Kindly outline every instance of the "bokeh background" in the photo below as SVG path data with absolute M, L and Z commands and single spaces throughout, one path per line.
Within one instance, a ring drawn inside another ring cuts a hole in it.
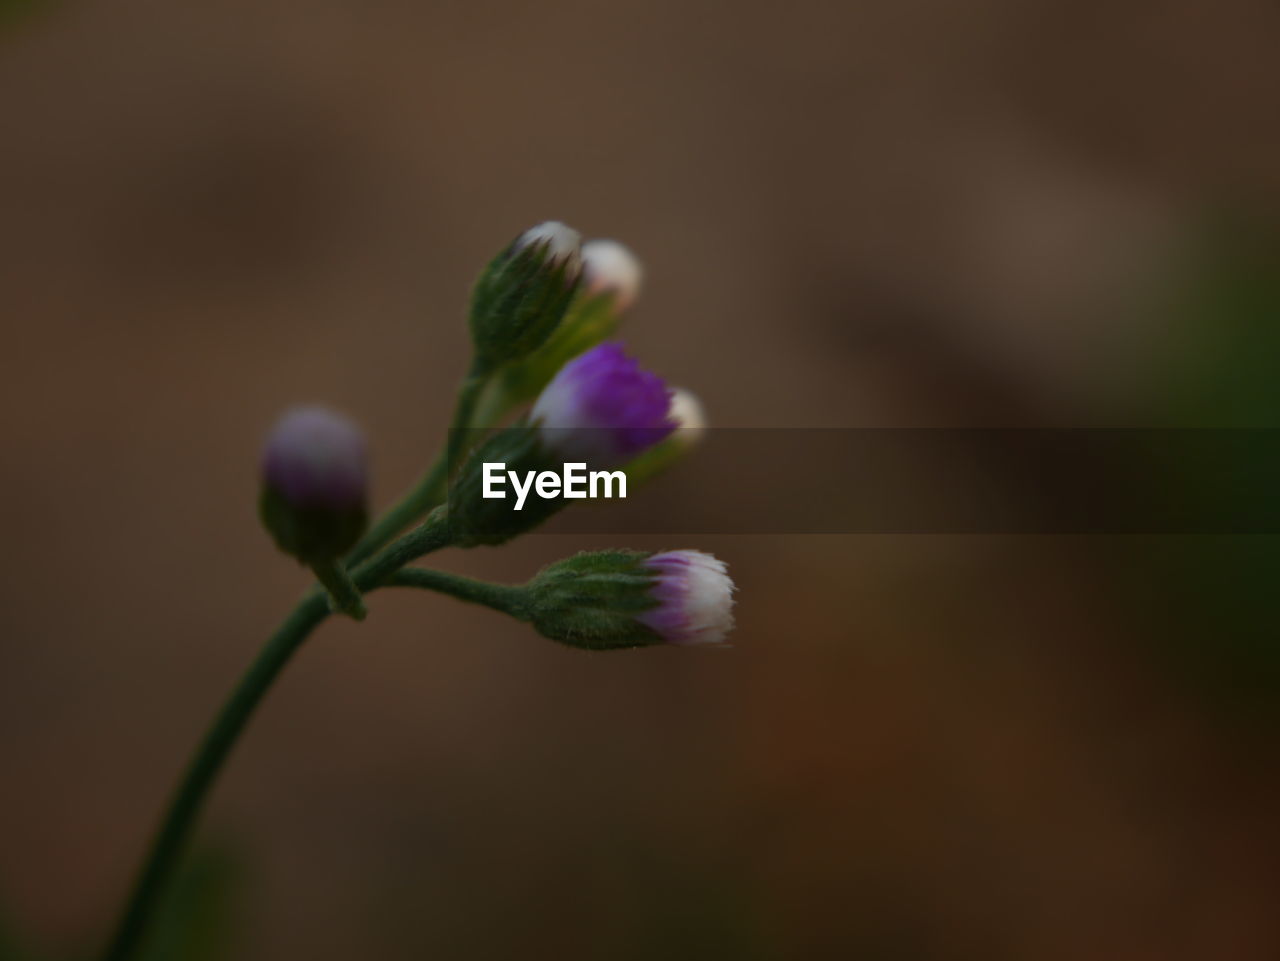
M 648 266 L 648 283 L 624 336 L 647 364 L 699 392 L 717 426 L 1280 426 L 1276 223 L 1280 220 L 1280 9 L 1243 0 L 714 3 L 703 0 L 585 3 L 228 0 L 218 3 L 10 1 L 0 6 L 0 436 L 0 523 L 0 913 L 5 957 L 86 958 L 102 940 L 173 778 L 226 689 L 307 581 L 255 525 L 255 461 L 262 434 L 284 406 L 317 399 L 354 414 L 373 436 L 379 504 L 411 482 L 439 441 L 468 346 L 462 316 L 475 271 L 519 229 L 549 216 L 630 244 Z M 734 648 L 591 654 L 557 647 L 490 612 L 415 593 L 377 596 L 366 625 L 326 624 L 271 696 L 219 785 L 152 955 L 167 959 L 698 958 L 1269 959 L 1280 955 L 1280 804 L 1275 540 L 1264 538 L 718 536 L 693 539 L 544 536 L 495 550 L 440 555 L 450 569 L 510 581 L 584 546 L 698 546 L 727 558 L 741 588 Z

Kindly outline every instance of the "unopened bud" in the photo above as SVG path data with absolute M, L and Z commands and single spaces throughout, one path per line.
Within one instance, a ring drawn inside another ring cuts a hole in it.
M 308 563 L 334 558 L 350 549 L 363 531 L 367 518 L 368 458 L 365 438 L 359 427 L 348 418 L 321 407 L 301 407 L 287 412 L 277 423 L 266 441 L 261 460 L 262 491 L 259 510 L 264 524 L 282 550 Z
M 550 221 L 531 228 L 520 235 L 485 268 L 473 291 L 470 313 L 470 324 L 475 352 L 475 374 L 485 375 L 507 363 L 525 358 L 543 345 L 559 325 L 573 299 L 581 277 L 580 234 L 562 223 Z
M 692 444 L 706 427 L 705 411 L 701 402 L 691 391 L 683 388 L 675 388 L 671 403 L 671 416 L 680 430 L 689 432 L 686 436 L 686 441 Z
M 591 649 L 616 649 L 666 643 L 681 645 L 720 644 L 732 628 L 733 585 L 724 563 L 704 552 L 686 550 L 653 554 L 631 551 L 588 552 L 548 566 L 528 585 L 530 620 L 542 635 L 572 646 Z
M 614 310 L 626 310 L 635 300 L 639 293 L 643 272 L 639 261 L 629 249 L 619 242 L 611 240 L 593 240 L 582 246 L 583 278 L 586 295 L 612 294 Z
M 581 253 L 582 268 L 579 289 L 558 326 L 538 349 L 517 363 L 506 366 L 490 386 L 483 403 L 483 413 L 488 422 L 496 420 L 514 408 L 535 398 L 567 363 L 608 339 L 616 331 L 621 313 L 634 302 L 640 287 L 642 268 L 633 254 L 622 244 L 609 240 L 594 240 L 583 245 Z

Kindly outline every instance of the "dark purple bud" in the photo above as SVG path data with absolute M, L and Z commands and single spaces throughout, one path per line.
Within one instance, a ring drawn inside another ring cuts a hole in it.
M 263 490 L 261 502 L 262 519 L 281 549 L 307 562 L 333 558 L 347 551 L 357 540 L 365 525 L 368 481 L 368 447 L 361 429 L 350 419 L 321 407 L 298 407 L 286 413 L 273 428 L 264 447 L 261 463 Z
M 345 509 L 364 505 L 368 482 L 368 460 L 366 440 L 360 428 L 350 419 L 322 407 L 312 406 L 292 409 L 280 418 L 267 440 L 262 457 L 262 474 L 264 482 L 295 507 Z

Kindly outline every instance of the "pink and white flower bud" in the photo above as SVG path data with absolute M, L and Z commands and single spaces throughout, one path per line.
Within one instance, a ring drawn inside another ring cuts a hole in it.
M 657 633 L 669 643 L 680 645 L 721 644 L 734 625 L 732 611 L 734 586 L 724 562 L 707 553 L 694 550 L 679 550 L 652 555 L 642 565 L 658 576 L 650 592 L 658 605 L 636 616 L 638 620 Z
M 613 293 L 616 310 L 624 310 L 634 302 L 640 290 L 643 272 L 640 262 L 628 248 L 615 240 L 591 240 L 582 247 L 583 277 L 588 294 Z
M 546 221 L 527 230 L 517 238 L 511 251 L 516 253 L 538 244 L 545 248 L 547 265 L 552 265 L 562 263 L 566 264 L 566 276 L 571 280 L 576 279 L 582 269 L 582 256 L 581 233 L 563 223 L 556 221 Z

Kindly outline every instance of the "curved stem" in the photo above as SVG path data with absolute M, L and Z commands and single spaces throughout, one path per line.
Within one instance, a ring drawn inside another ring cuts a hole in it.
M 461 600 L 486 606 L 521 620 L 528 620 L 530 615 L 527 589 L 522 586 L 503 585 L 474 579 L 446 572 L 423 568 L 404 568 L 394 573 L 384 582 L 386 586 L 416 587 L 450 595 Z
M 105 961 L 126 961 L 136 948 L 212 784 L 243 728 L 275 679 L 312 630 L 330 614 L 325 596 L 317 593 L 307 596 L 277 629 L 245 673 L 201 742 L 178 786 L 131 893 L 117 929 L 103 957 Z
M 291 657 L 330 612 L 327 595 L 315 591 L 304 598 L 269 639 L 232 692 L 197 749 L 177 787 L 130 894 L 119 924 L 103 956 L 103 961 L 126 961 L 134 955 L 215 779 L 252 714 Z M 449 544 L 447 511 L 440 507 L 422 524 L 352 572 L 346 584 L 367 592 L 381 585 L 403 564 Z
M 455 413 L 448 438 L 446 453 L 448 476 L 455 474 L 460 466 L 466 452 L 469 430 L 479 425 L 474 423 L 476 408 L 480 397 L 489 380 L 487 376 L 479 375 L 474 372 L 467 377 L 459 391 Z
M 442 506 L 435 509 L 424 522 L 397 540 L 376 556 L 360 565 L 351 572 L 351 577 L 357 588 L 366 592 L 384 583 L 391 574 L 411 561 L 449 545 L 450 537 L 447 508 Z

